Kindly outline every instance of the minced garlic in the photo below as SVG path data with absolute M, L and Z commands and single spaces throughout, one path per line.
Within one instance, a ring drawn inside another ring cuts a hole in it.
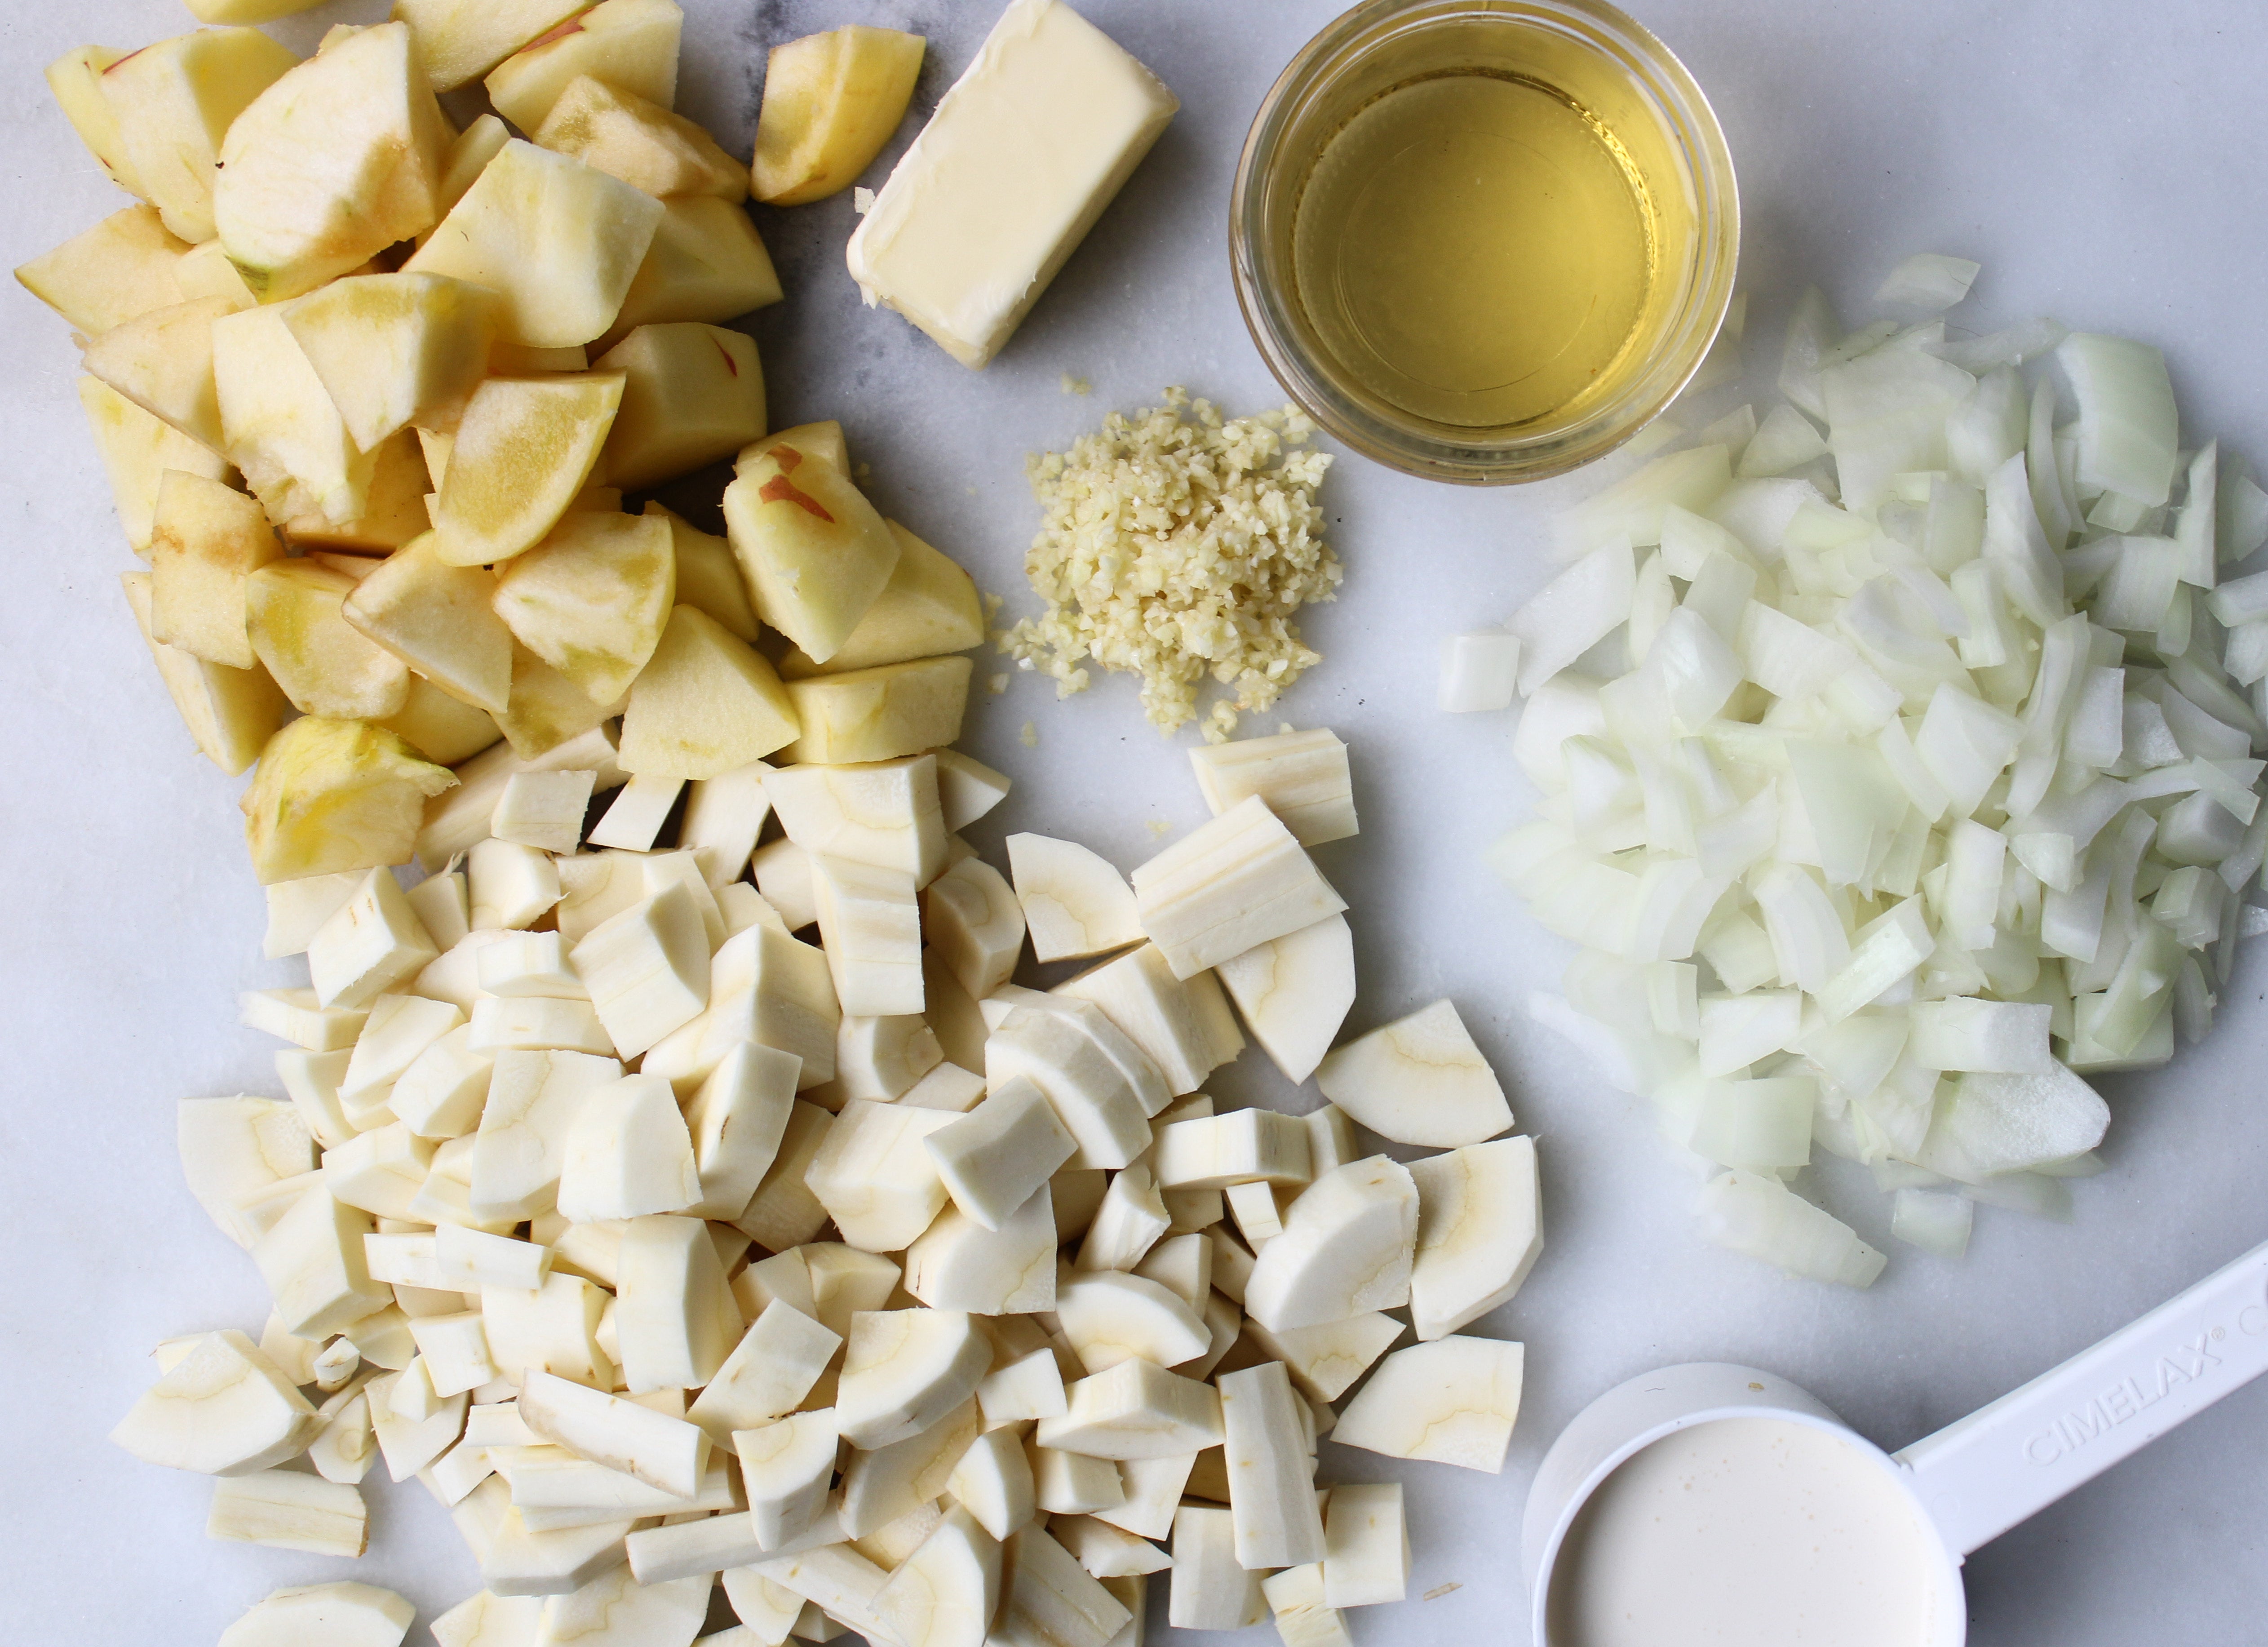
M 1030 458 L 1027 471 L 1046 519 L 1027 557 L 1027 574 L 1049 610 L 994 636 L 1002 651 L 1052 676 L 1065 697 L 1091 683 L 1082 661 L 1141 675 L 1143 704 L 1151 721 L 1168 732 L 1198 716 L 1198 689 L 1207 676 L 1231 691 L 1205 711 L 1202 730 L 1208 742 L 1226 740 L 1242 713 L 1265 712 L 1321 655 L 1301 643 L 1292 617 L 1305 602 L 1334 600 L 1342 568 L 1323 539 L 1315 495 L 1331 458 L 1303 449 L 1314 427 L 1297 408 L 1226 421 L 1211 403 L 1169 388 L 1161 406 L 1129 417 L 1116 412 L 1069 451 Z

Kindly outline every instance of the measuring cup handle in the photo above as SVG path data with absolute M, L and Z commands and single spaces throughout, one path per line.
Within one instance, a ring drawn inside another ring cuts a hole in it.
M 2264 1244 L 2051 1371 L 1896 1454 L 1950 1547 L 1964 1555 L 2057 1500 L 2268 1369 L 2268 1244 Z

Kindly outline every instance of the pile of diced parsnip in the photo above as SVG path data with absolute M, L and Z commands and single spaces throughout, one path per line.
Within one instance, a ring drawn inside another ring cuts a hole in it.
M 1170 1569 L 1170 1621 L 1208 1629 L 1275 1621 L 1293 1647 L 1345 1640 L 1341 1609 L 1403 1598 L 1410 1560 L 1398 1485 L 1316 1486 L 1318 1440 L 1496 1472 L 1520 1400 L 1521 1347 L 1459 1333 L 1513 1293 L 1538 1251 L 1535 1164 L 1497 1081 L 1447 1001 L 1331 1050 L 1355 992 L 1344 908 L 1306 849 L 1356 833 L 1345 746 L 1322 730 L 1192 751 L 1212 819 L 1124 878 L 1082 846 L 1016 834 L 1005 878 L 956 833 L 1000 801 L 1009 780 L 955 751 L 983 610 L 968 575 L 866 502 L 833 424 L 768 436 L 754 346 L 716 325 L 779 294 L 740 200 L 747 174 L 669 108 L 680 20 L 672 0 L 475 7 L 404 0 L 394 24 L 335 31 L 306 63 L 251 30 L 205 31 L 127 55 L 85 48 L 49 78 L 111 174 L 145 200 L 20 274 L 89 336 L 83 388 L 144 572 L 126 580 L 150 646 L 200 746 L 230 772 L 258 763 L 243 805 L 274 956 L 306 956 L 308 986 L 248 993 L 244 1021 L 279 1037 L 280 1097 L 203 1097 L 179 1108 L 188 1184 L 273 1291 L 265 1329 L 174 1339 L 114 1439 L 148 1461 L 214 1475 L 213 1536 L 350 1557 L 367 1544 L 363 1481 L 377 1459 L 448 1508 L 486 1587 L 431 1624 L 443 1647 L 687 1647 L 725 1592 L 733 1647 L 856 1631 L 890 1647 L 1103 1647 L 1140 1641 L 1147 1575 Z M 854 29 L 777 51 L 757 147 L 758 194 L 787 203 L 847 184 L 897 122 L 920 41 Z M 229 1629 L 228 1647 L 395 1647 L 413 1611 L 389 1591 L 337 1583 L 278 1591 Z M 1308 1116 L 1216 1108 L 1202 1087 L 1250 1035 L 1330 1101 Z M 739 453 L 722 540 L 620 497 Z M 433 96 L 479 76 L 529 144 L 492 115 L 454 137 Z M 1035 962 L 1094 964 L 1046 992 L 1012 983 L 1027 941 Z M 1357 1144 L 1355 1126 L 1433 1153 L 1406 1164 Z

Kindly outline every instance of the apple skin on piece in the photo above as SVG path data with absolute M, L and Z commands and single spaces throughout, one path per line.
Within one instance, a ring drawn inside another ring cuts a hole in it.
M 793 704 L 768 661 L 707 616 L 688 605 L 674 608 L 652 656 L 630 689 L 622 734 L 620 764 L 629 772 L 696 779 L 709 779 L 761 759 L 796 740 L 799 722 Z
M 577 510 L 567 514 L 541 543 L 499 568 L 493 602 L 495 611 L 519 641 L 577 684 L 596 704 L 608 706 L 621 700 L 652 654 L 674 603 L 675 546 L 666 521 L 654 517 Z
M 799 448 L 782 444 L 747 468 L 726 490 L 723 505 L 729 535 L 762 621 L 789 637 L 814 662 L 823 664 L 838 650 L 887 584 L 902 553 L 898 541 L 873 506 L 843 474 L 828 464 L 808 460 Z
M 531 550 L 553 529 L 590 480 L 621 404 L 625 379 L 618 373 L 600 373 L 548 378 L 490 378 L 473 395 L 455 438 L 434 513 L 437 555 L 452 565 L 495 565 Z
M 752 167 L 752 188 L 758 198 L 776 206 L 810 203 L 849 188 L 873 160 L 902 122 L 918 78 L 926 46 L 923 36 L 890 29 L 853 26 L 784 42 L 769 54 Z
M 321 50 L 275 81 L 228 129 L 212 193 L 217 233 L 250 291 L 262 302 L 298 296 L 361 266 L 390 246 L 422 234 L 441 218 L 440 179 L 453 136 L 428 86 L 415 39 L 406 24 L 394 22 L 331 37 Z
M 424 759 L 399 735 L 362 722 L 309 716 L 286 725 L 269 741 L 242 803 L 255 875 L 262 885 L 312 875 L 382 867 L 409 861 L 428 800 L 457 784 L 455 774 Z
M 446 274 L 497 291 L 504 296 L 505 336 L 532 348 L 563 348 L 588 343 L 614 327 L 665 214 L 662 203 L 634 187 L 573 159 L 514 139 L 497 153 L 404 268 L 405 272 Z
M 488 76 L 485 85 L 493 107 L 522 131 L 535 132 L 567 85 L 585 74 L 665 108 L 674 107 L 683 15 L 677 0 L 604 0 L 586 11 L 581 11 L 520 49 Z
M 504 61 L 582 9 L 579 0 L 394 0 L 393 16 L 407 24 L 416 35 L 432 91 L 449 92 L 488 74 Z
M 113 182 L 144 201 L 149 197 L 126 157 L 123 137 L 104 89 L 103 71 L 127 55 L 112 48 L 91 45 L 77 48 L 48 65 L 44 73 L 52 93 L 79 138 Z
M 292 52 L 254 28 L 202 29 L 154 44 L 118 58 L 102 70 L 101 84 L 136 191 L 159 209 L 167 228 L 184 241 L 197 244 L 215 238 L 214 186 L 225 135 L 242 111 L 300 61 Z

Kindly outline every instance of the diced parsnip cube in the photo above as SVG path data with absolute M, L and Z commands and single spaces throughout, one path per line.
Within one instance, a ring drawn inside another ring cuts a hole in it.
M 804 1176 L 811 1193 L 835 1220 L 849 1244 L 874 1253 L 902 1250 L 930 1224 L 948 1198 L 938 1165 L 924 1144 L 928 1135 L 957 1120 L 948 1112 L 855 1100 L 846 1104 Z
M 1214 816 L 1220 816 L 1250 797 L 1257 796 L 1303 846 L 1310 846 L 1358 834 L 1345 744 L 1326 728 L 1193 747 L 1190 755 L 1199 787 Z
M 747 766 L 795 740 L 799 721 L 792 699 L 769 663 L 711 618 L 688 605 L 676 607 L 651 659 L 631 690 L 624 720 L 621 760 L 626 771 L 711 779 Z
M 1221 1376 L 1219 1381 L 1225 1432 L 1225 1455 L 1230 1478 L 1233 1526 L 1237 1562 L 1248 1569 L 1288 1567 L 1322 1560 L 1326 1549 L 1322 1520 L 1316 1505 L 1312 1459 L 1302 1424 L 1308 1415 L 1280 1363 L 1266 1363 Z
M 933 1308 L 965 1311 L 979 1316 L 997 1317 L 1050 1308 L 1056 1301 L 1057 1236 L 1050 1196 L 1042 1185 L 994 1230 L 972 1219 L 954 1207 L 945 1208 L 907 1250 L 904 1286 L 911 1296 Z
M 1242 1321 L 1241 1329 L 1253 1348 L 1283 1363 L 1294 1385 L 1309 1401 L 1325 1403 L 1338 1399 L 1401 1336 L 1402 1324 L 1384 1313 L 1368 1312 L 1321 1326 L 1273 1332 L 1251 1318 Z
M 569 1131 L 557 1197 L 558 1212 L 573 1223 L 587 1223 L 681 1211 L 698 1200 L 700 1185 L 689 1134 L 667 1081 L 651 1075 L 630 1076 L 589 1095 Z
M 796 1084 L 807 1090 L 834 1079 L 838 1010 L 824 955 L 767 926 L 757 926 L 736 934 L 719 950 L 712 970 L 712 1004 L 705 1013 L 651 1048 L 643 1068 L 668 1077 L 684 1096 L 711 1074 L 737 1044 L 749 1039 L 799 1059 Z
M 971 1111 L 924 1134 L 924 1144 L 948 1193 L 962 1214 L 988 1229 L 998 1229 L 1073 1156 L 1077 1144 L 1043 1094 L 1032 1082 L 1011 1079 Z
M 1323 880 L 1292 835 L 1256 794 L 1247 798 L 1135 870 L 1131 877 L 1143 926 L 1178 977 L 1183 979 L 1344 910 L 1344 902 Z
M 1022 949 L 1026 929 L 1022 907 L 1007 882 L 982 860 L 971 856 L 932 878 L 923 893 L 925 926 L 930 943 L 965 992 L 980 1000 L 1009 981 Z
M 811 1239 L 827 1222 L 828 1212 L 812 1193 L 803 1178 L 832 1128 L 834 1118 L 820 1106 L 799 1101 L 792 1111 L 774 1162 L 746 1209 L 732 1223 L 769 1250 L 783 1252 Z
M 369 1276 L 362 1239 L 374 1229 L 370 1215 L 336 1200 L 322 1182 L 307 1189 L 253 1249 L 254 1258 L 273 1296 L 277 1315 L 285 1329 L 301 1337 L 328 1336 L 387 1305 L 391 1294 Z
M 1419 1209 L 1417 1246 L 1410 1282 L 1411 1316 L 1420 1340 L 1440 1339 L 1503 1304 L 1518 1290 L 1542 1249 L 1538 1181 L 1534 1140 L 1518 1136 L 1458 1148 L 1412 1163 L 1409 1169 L 1418 1191 Z
M 356 447 L 322 383 L 289 330 L 281 310 L 271 306 L 224 315 L 210 325 L 213 376 L 225 439 L 222 447 L 239 468 L 272 520 L 291 521 L 314 515 L 339 524 L 360 520 L 367 512 L 376 474 L 376 456 Z
M 490 824 L 496 839 L 556 853 L 573 853 L 580 844 L 596 774 L 587 772 L 516 772 L 508 779 Z
M 597 1055 L 611 1054 L 614 1044 L 593 1007 L 585 1001 L 532 997 L 512 998 L 497 997 L 475 1000 L 472 1016 L 469 1050 L 492 1056 L 504 1050 L 563 1051 Z
M 1132 894 L 1116 868 L 1098 855 L 1073 843 L 1031 834 L 1017 834 L 1007 838 L 1012 873 L 1036 958 L 1043 962 L 1091 956 L 1143 942 L 1143 932 Z
M 357 1583 L 340 1582 L 276 1590 L 232 1624 L 219 1637 L 219 1647 L 286 1647 L 315 1640 L 314 1631 L 342 1647 L 400 1647 L 416 1613 L 411 1602 L 393 1592 Z
M 1155 1166 L 1159 1185 L 1167 1188 L 1220 1188 L 1256 1181 L 1288 1185 L 1306 1184 L 1312 1175 L 1307 1128 L 1300 1119 L 1268 1110 L 1245 1109 L 1218 1116 L 1178 1121 L 1158 1130 Z
M 1160 1067 L 1169 1092 L 1177 1096 L 1195 1091 L 1214 1067 L 1233 1059 L 1243 1045 L 1213 974 L 1204 971 L 1179 980 L 1155 944 L 1146 944 L 1058 986 L 1055 993 L 1092 1002 Z
M 959 565 L 895 521 L 887 522 L 902 552 L 887 583 L 836 653 L 821 666 L 799 649 L 790 653 L 780 661 L 784 678 L 797 679 L 967 651 L 983 643 L 983 609 L 972 578 Z M 996 784 L 1004 795 L 1007 779 L 970 761 L 980 783 Z M 978 809 L 966 823 L 994 803 L 971 797 Z M 753 462 L 744 452 L 742 464 Z
M 926 885 L 942 868 L 946 845 L 934 757 L 924 755 L 884 762 L 847 766 L 806 765 L 769 771 L 763 779 L 767 795 L 789 838 L 814 855 L 910 873 L 918 885 Z
M 161 478 L 148 546 L 151 563 L 151 631 L 153 639 L 211 663 L 247 671 L 258 665 L 247 620 L 247 582 L 253 573 L 283 557 L 283 550 L 256 501 L 214 479 L 175 470 Z
M 314 1409 L 242 1333 L 225 1330 L 195 1339 L 186 1353 L 136 1402 L 110 1435 L 114 1442 L 146 1462 L 214 1475 L 240 1476 L 268 1469 L 302 1451 L 322 1427 Z
M 1259 1573 L 1245 1569 L 1237 1561 L 1232 1510 L 1183 1504 L 1174 1516 L 1168 1620 L 1176 1629 L 1233 1629 L 1256 1625 L 1270 1615 Z
M 843 1011 L 865 1016 L 919 1014 L 925 998 L 920 964 L 921 935 L 915 876 L 909 872 L 815 856 L 811 859 L 814 891 L 823 946 Z
M 482 1288 L 482 1318 L 492 1358 L 504 1377 L 525 1379 L 533 1371 L 545 1371 L 583 1384 L 613 1383 L 615 1368 L 597 1345 L 596 1334 L 608 1295 L 587 1279 L 555 1271 L 533 1292 L 516 1288 Z
M 409 1216 L 410 1208 L 430 1172 L 435 1147 L 432 1141 L 419 1138 L 397 1121 L 362 1134 L 325 1154 L 322 1178 L 331 1196 L 343 1205 L 358 1208 L 380 1217 L 403 1219 Z
M 1020 1529 L 1008 1543 L 1006 1559 L 1006 1588 L 993 1636 L 1005 1647 L 1040 1647 L 1043 1643 L 1060 1647 L 1108 1647 L 1130 1622 L 1131 1614 L 1104 1584 L 1091 1577 L 1063 1547 L 1035 1523 Z
M 1085 1368 L 1100 1374 L 1128 1358 L 1139 1359 L 1160 1367 L 1178 1365 L 1205 1354 L 1211 1334 L 1196 1311 L 1163 1285 L 1122 1271 L 1104 1268 L 1078 1271 L 1058 1280 L 1057 1311 L 1064 1332 Z
M 892 759 L 950 744 L 960 736 L 973 663 L 966 655 L 928 658 L 786 683 L 785 689 L 802 727 L 798 742 L 782 755 L 783 761 L 844 764 Z
M 499 931 L 489 933 L 491 941 L 476 951 L 478 984 L 482 993 L 500 997 L 587 1000 L 587 991 L 566 958 L 566 945 L 558 931 Z
M 934 1033 L 919 1016 L 867 1017 L 845 1016 L 838 1028 L 836 1080 L 844 1097 L 888 1102 L 900 1098 L 942 1060 L 942 1052 Z
M 92 337 L 157 310 L 174 306 L 195 295 L 180 287 L 177 267 L 189 247 L 166 229 L 157 210 L 139 203 L 115 213 L 57 247 L 16 270 L 18 281 L 63 316 L 76 329 Z
M 1197 1457 L 1195 1452 L 1119 1460 L 1120 1472 L 1126 1488 L 1126 1500 L 1118 1507 L 1096 1513 L 1094 1519 L 1146 1540 L 1167 1537 Z
M 1405 1304 L 1418 1219 L 1418 1193 L 1409 1171 L 1386 1156 L 1374 1156 L 1323 1175 L 1300 1195 L 1285 1221 L 1284 1232 L 1261 1249 L 1243 1289 L 1247 1312 L 1272 1330 L 1314 1326 Z
M 313 1052 L 329 1052 L 350 1048 L 367 1019 L 366 1010 L 320 1006 L 313 989 L 247 992 L 239 996 L 239 1020 L 247 1025 L 276 1035 Z
M 756 841 L 770 812 L 770 801 L 762 779 L 772 769 L 759 760 L 692 784 L 688 794 L 679 836 L 681 849 L 693 852 L 710 886 L 719 889 L 734 882 L 747 867 Z
M 793 1103 L 799 1063 L 793 1056 L 753 1042 L 744 1042 L 733 1048 L 703 1082 L 684 1112 L 692 1142 L 702 1196 L 688 1211 L 704 1218 L 730 1220 L 741 1215 L 777 1155 Z
M 758 1315 L 715 1377 L 687 1411 L 688 1420 L 705 1428 L 718 1445 L 730 1445 L 733 1432 L 770 1423 L 793 1411 L 813 1390 L 843 1342 L 841 1337 L 783 1300 L 775 1299 Z
M 737 1339 L 739 1319 L 716 1249 L 701 1219 L 661 1215 L 632 1219 L 624 1231 L 619 1260 L 617 1301 L 623 1377 L 633 1394 L 664 1389 L 685 1390 L 704 1386 L 721 1367 Z
M 639 852 L 650 851 L 685 786 L 681 779 L 636 775 L 618 791 L 588 836 L 593 846 Z
M 313 1136 L 295 1106 L 279 1100 L 239 1097 L 186 1100 L 177 1105 L 177 1141 L 184 1174 L 191 1191 L 219 1227 L 242 1247 L 253 1246 L 257 1235 L 237 1205 L 241 1197 L 312 1171 L 316 1164 Z
M 1316 1069 L 1317 1082 L 1326 1097 L 1361 1125 L 1396 1142 L 1447 1148 L 1478 1142 L 1507 1130 L 1513 1119 L 1500 1083 L 1465 1028 L 1453 1003 L 1444 1000 L 1331 1052 Z
M 703 128 L 634 92 L 589 74 L 568 83 L 532 137 L 541 147 L 571 156 L 659 199 L 692 196 L 709 196 L 738 203 L 747 197 L 747 168 L 724 151 Z
M 339 1096 L 350 1118 L 390 1104 L 387 1094 L 430 1047 L 467 1022 L 466 1014 L 453 1003 L 412 995 L 386 994 L 374 1001 L 339 1087 Z
M 591 1093 L 618 1080 L 622 1069 L 615 1059 L 569 1051 L 504 1050 L 497 1053 L 471 1163 L 472 1205 L 479 1212 L 528 1217 L 549 1209 L 554 1203 L 570 1130 Z
M 1515 695 L 1520 654 L 1520 638 L 1503 630 L 1464 633 L 1450 637 L 1442 642 L 1438 708 L 1446 713 L 1501 711 L 1509 708 Z
M 700 1014 L 709 1001 L 710 956 L 706 929 L 688 890 L 675 884 L 601 924 L 573 949 L 571 961 L 591 993 L 593 1004 L 622 1058 L 635 1057 Z
M 1149 1167 L 1136 1163 L 1114 1175 L 1088 1226 L 1075 1264 L 1078 1269 L 1132 1271 L 1170 1228 L 1170 1222 Z M 1088 1362 L 1090 1369 L 1099 1368 L 1100 1362 Z
M 1351 933 L 1344 915 L 1336 915 L 1219 963 L 1215 971 L 1254 1035 L 1287 1079 L 1302 1082 L 1318 1070 L 1354 1001 L 1356 989 Z
M 1116 1466 L 1113 1461 L 1036 1445 L 1028 1446 L 1035 1486 L 1035 1506 L 1040 1510 L 1052 1515 L 1083 1516 L 1091 1511 L 1112 1508 L 1124 1502 L 1124 1488 Z
M 457 790 L 428 808 L 417 837 L 417 856 L 429 870 L 438 871 L 458 854 L 468 851 L 487 836 L 496 801 L 510 776 L 519 771 L 584 769 L 598 772 L 600 790 L 618 786 L 625 777 L 616 762 L 613 735 L 601 726 L 532 758 L 523 758 L 509 747 L 491 748 L 463 763 Z
M 307 952 L 311 976 L 318 1001 L 325 1007 L 365 1008 L 384 992 L 410 978 L 438 955 L 389 868 L 369 870 L 360 889 L 327 920 L 310 942 Z
M 938 781 L 946 831 L 956 834 L 993 810 L 1008 795 L 1012 781 L 1007 777 L 954 750 L 944 749 L 934 751 L 938 764 Z
M 633 1477 L 660 1492 L 690 1499 L 699 1491 L 711 1446 L 708 1436 L 696 1426 L 630 1400 L 597 1391 L 547 1372 L 531 1371 L 523 1384 L 518 1414 L 532 1431 L 588 1460 Z
M 1500 1473 L 1520 1404 L 1523 1359 L 1521 1345 L 1458 1335 L 1398 1350 L 1388 1356 L 1342 1413 L 1331 1436 L 1336 1442 L 1392 1457 L 1432 1460 L 1494 1473 Z
M 1352 1639 L 1342 1614 L 1325 1601 L 1324 1566 L 1312 1562 L 1283 1569 L 1263 1577 L 1261 1586 L 1284 1647 L 1351 1647 Z
M 1150 1144 L 1145 1095 L 1113 1052 L 1116 1051 L 1146 1065 L 1139 1052 L 1086 1002 L 1065 1002 L 1082 1012 L 1020 1007 L 1011 1009 L 986 1045 L 986 1078 L 993 1091 L 1021 1075 L 1038 1086 L 1080 1148 L 1072 1166 L 1123 1168 Z
M 479 1387 L 494 1380 L 499 1373 L 488 1351 L 482 1313 L 475 1311 L 411 1318 L 410 1331 L 436 1395 L 443 1399 Z
M 1333 1486 L 1326 1519 L 1326 1551 L 1322 1568 L 1322 1602 L 1332 1609 L 1401 1601 L 1406 1597 L 1410 1560 L 1401 1483 L 1342 1483 Z
M 467 859 L 468 894 L 471 928 L 475 931 L 526 929 L 561 902 L 561 875 L 550 855 L 534 845 L 483 838 L 473 846 Z M 508 779 L 497 794 L 499 806 L 512 779 Z M 511 779 L 530 775 L 515 772 Z
M 947 1060 L 934 1067 L 896 1101 L 911 1107 L 929 1108 L 963 1115 L 969 1112 L 987 1095 L 983 1077 Z
M 747 1424 L 732 1435 L 732 1445 L 740 1460 L 758 1540 L 774 1548 L 804 1535 L 824 1506 L 841 1444 L 833 1407 L 790 1414 L 765 1422 Z
M 600 5 L 573 15 L 511 55 L 486 78 L 486 89 L 497 110 L 522 131 L 535 131 L 568 83 L 586 73 L 666 107 L 674 105 L 683 13 L 673 0 L 604 0 Z
M 906 1310 L 861 1311 L 852 1315 L 836 1407 L 836 1420 L 844 1438 L 871 1452 L 924 1434 L 968 1402 L 990 1366 L 991 1343 L 966 1311 L 918 1308 Z

